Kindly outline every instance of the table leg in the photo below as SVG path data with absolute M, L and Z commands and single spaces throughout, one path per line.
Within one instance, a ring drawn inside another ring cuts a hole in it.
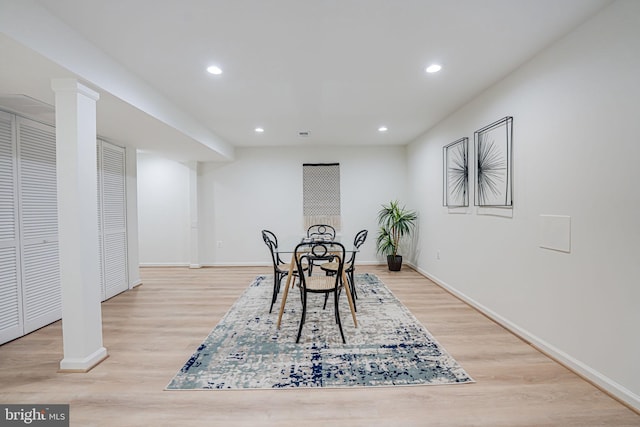
M 294 252 L 291 259 L 289 271 L 287 277 L 287 279 L 282 298 L 281 305 L 278 317 L 277 325 L 277 329 L 280 329 L 281 321 L 284 310 L 287 297 L 293 274 L 295 262 L 295 252 Z
M 342 276 L 342 280 L 345 290 L 351 311 L 352 316 L 355 327 L 357 328 L 357 323 L 355 309 L 352 298 L 350 288 L 350 286 L 345 273 L 343 269 Z

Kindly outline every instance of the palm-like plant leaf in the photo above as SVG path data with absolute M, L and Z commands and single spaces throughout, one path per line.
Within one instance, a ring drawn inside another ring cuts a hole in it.
M 380 229 L 376 241 L 376 245 L 378 253 L 385 254 L 390 254 L 394 252 L 394 245 L 393 240 L 391 235 L 384 227 L 380 227 Z
M 404 206 L 400 206 L 398 201 L 393 201 L 386 205 L 382 205 L 382 209 L 378 213 L 378 221 L 380 228 L 376 242 L 378 253 L 396 256 L 401 237 L 409 235 L 414 228 L 417 217 L 417 212 L 407 210 Z

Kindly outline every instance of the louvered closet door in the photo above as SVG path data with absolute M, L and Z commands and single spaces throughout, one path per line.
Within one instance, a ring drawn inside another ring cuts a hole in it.
M 0 344 L 23 335 L 22 308 L 22 301 L 20 289 L 19 249 L 17 198 L 16 145 L 15 141 L 14 116 L 0 112 Z
M 57 208 L 55 128 L 21 118 L 17 118 L 18 130 L 18 184 L 22 237 L 22 291 L 24 318 L 24 334 L 28 333 L 61 318 L 61 294 L 59 262 Z
M 100 195 L 101 205 L 101 236 L 103 260 L 102 258 L 103 298 L 107 299 L 128 289 L 126 214 L 125 159 L 125 149 L 100 140 L 100 176 L 99 180 L 101 187 Z

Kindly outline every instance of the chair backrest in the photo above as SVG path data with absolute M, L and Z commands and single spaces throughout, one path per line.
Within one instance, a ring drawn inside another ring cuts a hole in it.
M 268 230 L 262 230 L 262 236 L 265 243 L 269 249 L 271 254 L 272 260 L 274 267 L 279 263 L 279 256 L 277 253 L 278 246 L 277 241 L 275 234 Z
M 357 233 L 354 239 L 353 246 L 354 244 L 354 250 L 351 254 L 350 259 L 346 263 L 352 266 L 355 262 L 356 254 L 356 250 L 358 250 L 366 240 L 368 234 L 368 230 L 364 229 Z
M 262 230 L 262 235 L 263 239 L 268 246 L 273 245 L 277 250 L 278 244 L 277 238 L 274 233 L 268 230 Z
M 309 227 L 307 231 L 307 237 L 314 239 L 334 240 L 336 235 L 336 231 L 334 227 L 330 225 L 322 224 L 317 224 Z
M 364 229 L 364 230 L 359 231 L 356 235 L 354 239 L 354 248 L 359 249 L 361 245 L 365 242 L 366 239 L 368 234 L 368 230 Z
M 324 259 L 336 261 L 338 264 L 337 274 L 335 276 L 335 285 L 337 288 L 344 267 L 345 257 L 345 248 L 341 243 L 333 241 L 325 241 L 321 242 L 317 241 L 309 243 L 301 243 L 296 246 L 295 253 L 295 257 L 298 271 L 303 271 L 312 263 L 314 259 Z M 305 275 L 301 274 L 301 279 L 302 287 L 306 286 Z M 311 274 L 310 269 L 308 274 Z

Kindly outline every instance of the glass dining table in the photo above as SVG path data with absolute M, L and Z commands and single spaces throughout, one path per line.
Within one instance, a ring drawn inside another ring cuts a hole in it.
M 284 259 L 290 256 L 290 267 L 287 276 L 286 285 L 285 285 L 277 322 L 277 328 L 280 328 L 282 318 L 287 299 L 289 289 L 293 287 L 292 278 L 294 275 L 294 269 L 296 269 L 296 260 L 295 256 L 297 246 L 302 243 L 310 247 L 317 242 L 312 239 L 296 237 L 298 238 L 287 239 L 283 240 L 283 244 L 279 244 L 277 252 Z M 343 269 L 341 277 L 341 281 L 344 286 L 355 327 L 357 327 L 356 313 L 349 282 Z M 349 249 L 345 248 L 345 257 L 350 253 L 359 251 L 355 248 Z M 330 244 L 328 249 L 330 250 Z

